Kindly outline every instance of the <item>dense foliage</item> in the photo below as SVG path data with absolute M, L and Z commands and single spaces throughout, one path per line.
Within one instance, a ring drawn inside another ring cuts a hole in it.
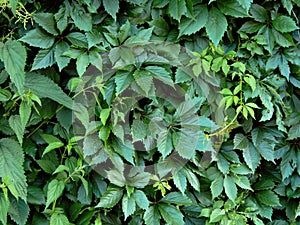
M 300 34 L 299 28 L 300 0 L 209 0 L 76 0 L 70 1 L 0 0 L 0 201 L 0 224 L 36 225 L 101 224 L 191 225 L 214 224 L 299 225 L 300 207 Z

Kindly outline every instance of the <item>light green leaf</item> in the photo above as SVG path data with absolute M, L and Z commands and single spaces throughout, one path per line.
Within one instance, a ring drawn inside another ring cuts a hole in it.
M 145 93 L 147 97 L 152 87 L 154 86 L 153 81 L 153 77 L 152 77 L 150 72 L 145 70 L 136 70 L 133 75 L 135 80 L 135 81 L 141 89 L 142 89 Z
M 92 18 L 91 14 L 86 12 L 84 8 L 84 7 L 81 6 L 75 3 L 76 4 L 72 4 L 72 9 L 70 15 L 74 22 L 77 27 L 81 30 L 86 31 L 90 31 L 92 28 L 92 23 L 93 25 Z
M 25 225 L 27 221 L 27 219 L 29 215 L 29 207 L 23 199 L 16 200 L 15 198 L 11 198 L 10 201 L 9 214 L 11 219 L 17 223 L 15 224 L 21 225 Z
M 187 185 L 187 180 L 185 175 L 183 171 L 184 170 L 179 170 L 179 171 L 174 173 L 173 176 L 173 181 L 176 187 L 183 193 L 185 192 Z
M 46 208 L 48 208 L 50 204 L 59 198 L 62 194 L 65 187 L 65 185 L 64 181 L 55 179 L 53 179 L 48 185 L 47 191 L 47 195 Z
M 250 9 L 251 3 L 252 5 L 253 0 L 238 0 L 239 4 L 248 11 Z
M 4 63 L 5 68 L 8 73 L 10 76 L 11 81 L 15 84 L 20 94 L 21 93 L 22 93 L 25 77 L 24 69 L 26 61 L 26 57 L 27 57 L 25 48 L 19 41 L 13 40 L 8 40 L 8 41 L 4 43 L 4 44 L 0 42 L 0 58 Z
M 137 205 L 141 208 L 145 210 L 147 210 L 149 207 L 149 201 L 147 197 L 143 191 L 139 190 L 135 190 L 135 192 L 133 194 L 134 199 L 135 199 Z
M 196 175 L 196 173 L 193 173 L 195 172 L 189 169 L 184 169 L 184 172 L 187 179 L 190 184 L 196 191 L 200 191 L 200 182 Z
M 209 13 L 206 25 L 205 24 L 207 34 L 209 38 L 213 43 L 216 47 L 218 45 L 225 32 L 227 28 L 227 20 L 223 13 L 222 13 L 216 8 L 214 7 L 213 6 L 209 12 Z
M 82 77 L 90 63 L 90 59 L 88 54 L 86 52 L 82 54 L 77 58 L 76 65 L 76 69 L 79 76 L 80 77 Z
M 111 208 L 113 207 L 119 202 L 123 195 L 123 191 L 122 188 L 115 187 L 111 186 L 109 186 L 105 192 L 103 194 L 100 199 L 100 201 L 96 207 L 105 208 Z
M 22 126 L 21 119 L 19 115 L 14 115 L 10 116 L 9 120 L 9 124 L 11 128 L 12 128 L 15 133 L 20 144 L 22 145 L 23 141 L 24 131 L 25 133 L 25 127 Z
M 179 37 L 183 35 L 190 35 L 197 32 L 198 31 L 205 26 L 208 16 L 208 10 L 206 5 L 199 5 L 194 7 L 194 18 L 183 18 L 180 23 L 179 26 Z
M 70 58 L 63 55 L 69 48 L 69 44 L 64 41 L 61 41 L 57 43 L 55 47 L 55 55 L 54 53 L 56 63 L 57 63 L 59 70 L 60 71 L 68 65 L 71 59 Z
M 171 133 L 170 133 L 167 129 L 160 132 L 158 137 L 157 144 L 158 151 L 161 153 L 163 158 L 166 158 L 172 151 L 173 150 L 172 137 Z
M 119 9 L 119 0 L 103 0 L 103 4 L 105 9 L 108 14 L 112 16 L 115 21 L 116 19 L 116 14 L 118 13 Z
M 157 208 L 156 206 L 150 206 L 145 212 L 143 218 L 145 222 L 146 225 L 155 225 L 160 224 L 160 218 L 161 218 Z
M 16 14 L 16 11 L 19 0 L 9 0 L 9 5 L 10 3 L 11 10 L 15 17 Z
M 234 180 L 236 184 L 240 187 L 244 189 L 251 190 L 252 190 L 250 183 L 250 182 L 247 176 L 239 176 L 237 177 L 233 177 Z
M 0 222 L 3 224 L 7 224 L 7 215 L 10 203 L 8 198 L 5 197 L 3 193 L 0 193 L 0 209 L 1 207 L 0 214 Z
M 279 31 L 284 33 L 285 32 L 290 32 L 295 30 L 299 28 L 297 26 L 296 24 L 292 18 L 287 16 L 279 15 L 281 16 L 276 17 L 272 22 L 274 28 Z
M 291 127 L 288 132 L 288 140 L 293 140 L 300 137 L 300 123 L 298 124 L 297 124 Z
M 214 209 L 211 214 L 210 217 L 210 218 L 209 222 L 211 223 L 215 223 L 221 221 L 222 217 L 225 216 L 225 211 L 226 210 L 222 209 L 216 208 L 218 209 Z
M 35 13 L 33 16 L 34 20 L 44 29 L 51 34 L 55 35 L 59 35 L 58 34 L 55 24 L 54 15 L 51 13 Z
M 42 157 L 46 154 L 55 149 L 57 149 L 65 145 L 63 144 L 65 143 L 59 142 L 52 142 L 54 143 L 50 143 L 45 149 L 42 155 Z
M 126 220 L 128 216 L 132 215 L 135 211 L 136 209 L 136 205 L 135 200 L 133 196 L 129 197 L 126 195 L 125 194 L 122 200 L 122 210 L 124 214 L 125 220 Z
M 70 224 L 68 219 L 66 215 L 59 213 L 55 213 L 51 215 L 50 221 L 50 225 L 68 225 Z
M 59 103 L 70 109 L 73 109 L 73 100 L 63 92 L 61 88 L 53 81 L 47 77 L 41 75 L 37 73 L 27 73 L 25 81 L 25 88 L 26 88 L 30 90 L 39 97 L 42 98 L 50 98 L 50 99 Z
M 31 106 L 28 102 L 24 101 L 22 101 L 20 105 L 19 110 L 20 118 L 22 127 L 24 130 L 29 120 L 31 113 Z
M 217 197 L 222 193 L 223 189 L 223 184 L 224 180 L 222 176 L 217 177 L 219 178 L 214 179 L 210 186 L 211 191 L 212 193 L 212 197 L 215 198 Z
M 187 9 L 185 0 L 170 0 L 169 4 L 168 11 L 171 17 L 177 20 L 178 21 L 180 21 L 181 17 L 187 12 Z
M 226 175 L 224 179 L 224 185 L 223 183 L 225 191 L 225 192 L 229 199 L 234 202 L 237 196 L 237 188 L 235 183 L 232 177 Z
M 147 66 L 146 69 L 147 70 L 153 74 L 154 78 L 155 78 L 163 82 L 164 83 L 173 87 L 174 85 L 174 83 L 171 77 L 171 75 L 165 68 L 157 66 Z
M 269 190 L 263 190 L 265 191 L 260 191 L 256 193 L 255 197 L 256 197 L 258 201 L 268 206 L 278 206 L 282 205 L 280 203 L 279 198 L 273 191 Z
M 37 55 L 36 55 L 32 66 L 31 71 L 39 69 L 46 68 L 51 66 L 56 62 L 54 57 L 55 49 L 54 47 L 47 49 L 43 49 L 39 51 Z
M 107 109 L 102 109 L 100 113 L 100 118 L 103 125 L 105 125 L 107 120 L 110 115 L 111 109 L 109 108 L 105 108 Z
M 52 36 L 46 33 L 41 29 L 39 28 L 35 28 L 37 29 L 31 30 L 24 36 L 20 39 L 22 41 L 30 45 L 30 46 L 37 47 L 45 49 L 49 48 L 54 44 L 55 38 Z
M 174 206 L 166 204 L 159 204 L 158 207 L 160 213 L 163 218 L 168 224 L 177 225 L 183 225 L 185 224 L 183 218 L 183 216 L 179 209 Z
M 169 193 L 160 200 L 162 202 L 170 204 L 180 205 L 184 206 L 185 205 L 190 205 L 192 204 L 192 200 L 187 196 L 179 192 L 172 192 L 170 193 Z

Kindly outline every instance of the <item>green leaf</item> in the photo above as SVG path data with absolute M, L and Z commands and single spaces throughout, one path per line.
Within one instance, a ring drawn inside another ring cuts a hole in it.
M 8 40 L 8 41 L 4 43 L 4 44 L 0 42 L 0 58 L 4 63 L 5 68 L 8 73 L 10 76 L 11 81 L 15 84 L 17 88 L 19 93 L 22 93 L 23 88 L 25 79 L 24 66 L 25 68 L 26 58 L 27 57 L 25 48 L 19 41 L 13 40 Z
M 264 22 L 268 20 L 268 17 L 266 9 L 260 5 L 256 4 L 252 4 L 250 11 L 251 14 L 254 19 L 255 20 L 259 22 Z
M 205 24 L 207 34 L 209 38 L 213 43 L 216 47 L 218 45 L 226 30 L 228 25 L 227 22 L 227 20 L 223 13 L 220 12 L 217 8 L 213 7 L 212 7 L 209 12 L 209 13 L 206 25 Z
M 229 0 L 225 1 L 218 1 L 218 3 L 217 3 L 220 10 L 220 11 L 226 15 L 232 16 L 237 18 L 244 17 L 248 17 L 248 11 L 246 8 L 242 7 L 238 1 L 232 0 Z M 247 1 L 248 0 L 243 0 L 245 1 Z
M 275 158 L 275 154 L 274 150 L 275 144 L 272 144 L 266 141 L 261 141 L 263 142 L 260 142 L 258 146 L 256 146 L 257 151 L 258 151 L 265 160 L 274 162 Z
M 11 219 L 17 223 L 15 224 L 21 225 L 25 225 L 27 221 L 27 219 L 29 215 L 29 208 L 25 201 L 26 200 L 21 199 L 17 200 L 15 198 L 11 198 L 10 201 L 9 214 Z
M 5 102 L 9 100 L 12 96 L 12 93 L 11 95 L 10 91 L 4 89 L 0 89 L 0 101 Z
M 190 35 L 197 32 L 198 31 L 205 26 L 208 16 L 208 10 L 206 5 L 199 5 L 194 7 L 194 18 L 184 18 L 180 21 L 179 28 L 179 37 L 183 35 Z
M 146 225 L 155 225 L 160 224 L 160 218 L 161 218 L 157 208 L 156 206 L 150 206 L 145 212 L 143 218 L 145 222 Z
M 158 207 L 160 213 L 163 218 L 168 224 L 177 225 L 183 225 L 185 224 L 183 218 L 183 216 L 179 209 L 174 206 L 166 204 L 159 204 Z
M 64 181 L 55 179 L 53 179 L 48 185 L 47 191 L 47 195 L 46 208 L 48 208 L 50 204 L 59 198 L 62 194 L 64 190 L 65 186 L 65 185 Z
M 233 177 L 234 180 L 236 184 L 240 187 L 244 189 L 251 190 L 252 190 L 250 183 L 250 182 L 247 176 L 239 176 L 237 177 Z
M 25 129 L 26 126 L 29 120 L 31 113 L 31 106 L 28 102 L 24 101 L 22 101 L 19 108 L 19 111 L 21 123 L 22 128 Z
M 69 63 L 71 59 L 70 58 L 63 55 L 69 48 L 69 44 L 64 41 L 61 41 L 57 43 L 55 47 L 55 55 L 54 53 L 56 63 L 57 63 L 60 73 L 62 69 L 66 67 Z
M 179 171 L 174 173 L 173 176 L 173 181 L 175 185 L 181 192 L 182 193 L 184 193 L 186 189 L 187 185 L 187 180 L 185 175 L 183 171 L 184 170 L 179 170 Z
M 54 15 L 56 22 L 57 27 L 61 34 L 67 27 L 68 25 L 68 19 L 70 12 L 70 5 L 68 1 L 65 1 L 64 3 L 64 7 L 60 7 L 60 8 L 56 14 Z
M 173 87 L 174 85 L 174 83 L 171 77 L 171 75 L 165 68 L 158 66 L 148 66 L 147 65 L 146 70 L 152 73 L 154 77 L 155 78 L 163 82 L 164 83 Z
M 147 131 L 147 127 L 145 123 L 144 125 L 144 122 L 138 119 L 134 119 L 136 120 L 133 120 L 131 130 L 132 132 L 133 142 L 137 141 L 142 140 L 146 137 Z
M 170 193 L 169 193 L 160 200 L 160 201 L 165 203 L 178 205 L 182 206 L 186 205 L 190 205 L 192 204 L 192 200 L 187 196 L 179 192 L 172 192 Z
M 88 42 L 86 37 L 83 33 L 77 32 L 71 32 L 73 33 L 69 33 L 66 37 L 72 44 L 73 45 L 76 47 L 84 48 L 88 48 Z M 86 52 L 81 49 L 82 54 Z M 76 57 L 73 58 L 77 58 L 79 55 Z M 77 50 L 78 52 L 78 49 L 74 49 Z M 69 56 L 72 58 L 74 57 Z
M 292 140 L 296 139 L 300 137 L 300 124 L 297 124 L 293 126 L 289 129 L 288 134 L 288 140 Z
M 249 147 L 243 150 L 243 157 L 248 167 L 254 172 L 260 163 L 261 158 L 255 147 L 254 147 L 252 143 L 250 143 Z
M 172 137 L 171 133 L 166 129 L 166 130 L 161 131 L 159 134 L 157 142 L 157 148 L 160 153 L 161 153 L 163 158 L 166 158 L 172 151 L 173 150 Z
M 135 80 L 135 81 L 141 89 L 145 92 L 146 96 L 148 96 L 150 91 L 154 84 L 153 83 L 153 77 L 152 77 L 150 72 L 145 70 L 136 70 L 133 75 Z
M 54 52 L 55 54 L 55 48 L 54 47 L 47 49 L 43 49 L 39 51 L 37 55 L 35 56 L 34 61 L 32 66 L 31 71 L 39 69 L 46 68 L 51 66 L 56 62 L 55 59 Z
M 36 95 L 41 98 L 50 98 L 50 99 L 59 103 L 70 109 L 73 109 L 73 100 L 63 92 L 61 88 L 49 78 L 41 75 L 37 73 L 27 73 L 25 81 L 25 88 L 29 89 L 30 90 Z
M 19 0 L 9 0 L 9 5 L 10 3 L 11 10 L 15 17 L 16 14 L 16 11 Z
M 19 115 L 14 115 L 10 116 L 9 120 L 9 124 L 11 128 L 12 128 L 15 133 L 20 144 L 22 145 L 23 141 L 24 131 L 25 133 L 25 127 L 22 126 L 21 119 Z
M 116 14 L 118 13 L 119 9 L 119 0 L 103 0 L 103 4 L 106 11 L 109 15 L 111 15 L 114 20 L 116 20 Z
M 118 71 L 115 76 L 115 80 L 116 88 L 116 93 L 119 94 L 125 90 L 134 80 L 134 79 L 131 72 L 125 71 Z
M 178 21 L 180 21 L 181 17 L 187 12 L 187 9 L 185 0 L 170 0 L 168 8 L 168 13 L 169 11 L 170 16 Z
M 211 194 L 212 192 L 212 197 L 215 198 L 219 196 L 221 194 L 223 190 L 223 184 L 224 180 L 222 176 L 217 177 L 219 178 L 214 179 L 210 186 Z
M 31 30 L 24 36 L 20 39 L 22 41 L 30 45 L 30 46 L 37 47 L 45 49 L 49 48 L 54 44 L 55 38 L 44 32 L 42 29 L 38 28 L 37 29 Z
M 269 190 L 263 190 L 265 191 L 260 191 L 256 193 L 255 197 L 256 197 L 258 201 L 268 206 L 280 206 L 279 198 L 273 191 Z
M 55 149 L 57 149 L 65 145 L 63 144 L 65 143 L 59 142 L 52 142 L 54 143 L 50 143 L 45 149 L 42 155 L 42 157 L 46 154 Z
M 225 192 L 228 197 L 231 201 L 235 202 L 235 200 L 237 197 L 237 188 L 235 183 L 232 177 L 226 175 L 224 179 L 224 185 L 223 183 L 225 191 Z
M 216 209 L 214 209 L 211 214 L 210 217 L 209 223 L 215 223 L 221 221 L 222 217 L 225 216 L 225 211 L 223 208 L 222 210 L 218 208 Z
M 113 207 L 119 202 L 123 195 L 123 191 L 122 188 L 115 187 L 111 186 L 109 186 L 105 192 L 103 194 L 100 199 L 100 201 L 96 207 L 105 208 L 111 208 Z
M 133 196 L 135 200 L 137 205 L 141 208 L 145 210 L 147 210 L 149 207 L 149 201 L 147 197 L 143 191 L 139 190 L 135 190 L 133 194 Z
M 80 77 L 82 77 L 85 72 L 86 72 L 87 68 L 88 67 L 90 63 L 90 59 L 88 54 L 85 51 L 84 53 L 80 55 L 77 59 L 76 64 L 76 69 L 79 76 Z
M 44 205 L 45 203 L 45 195 L 43 191 L 43 190 L 36 186 L 29 186 L 27 190 L 28 192 L 27 199 L 28 203 L 36 205 Z
M 3 195 L 5 194 L 1 193 L 0 194 L 0 209 L 1 207 L 0 214 L 0 222 L 3 224 L 7 224 L 7 215 L 10 203 L 8 198 Z
M 51 34 L 56 35 L 58 35 L 57 28 L 56 30 L 54 16 L 52 13 L 35 13 L 33 16 L 34 20 L 44 29 Z
M 68 225 L 70 224 L 68 219 L 66 215 L 59 213 L 55 213 L 51 215 L 50 221 L 50 225 Z
M 239 4 L 248 11 L 250 9 L 251 3 L 252 5 L 253 0 L 238 0 Z
M 234 149 L 238 149 L 243 150 L 249 147 L 249 142 L 247 138 L 247 137 L 240 133 L 239 133 L 235 135 L 234 140 Z
M 126 195 L 125 194 L 122 200 L 122 210 L 124 214 L 125 220 L 126 220 L 128 216 L 132 215 L 135 211 L 136 209 L 136 205 L 135 200 L 133 196 L 129 197 Z
M 274 28 L 279 31 L 284 33 L 285 32 L 290 32 L 295 30 L 299 28 L 297 26 L 296 24 L 292 18 L 287 16 L 279 15 L 281 16 L 276 17 L 272 22 Z
M 92 30 L 92 26 L 93 22 L 92 23 L 92 18 L 91 14 L 86 12 L 84 8 L 79 5 L 75 3 L 75 4 L 72 5 L 72 9 L 70 15 L 73 20 L 75 24 L 79 29 L 84 31 L 88 31 Z

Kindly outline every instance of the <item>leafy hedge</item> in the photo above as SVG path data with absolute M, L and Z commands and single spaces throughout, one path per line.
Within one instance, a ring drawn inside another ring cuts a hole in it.
M 69 224 L 144 224 L 148 225 L 167 224 L 173 225 L 212 224 L 267 224 L 272 225 L 299 224 L 300 210 L 300 61 L 299 0 L 266 1 L 238 0 L 93 0 L 56 1 L 0 0 L 0 39 L 0 188 L 0 224 L 64 225 Z

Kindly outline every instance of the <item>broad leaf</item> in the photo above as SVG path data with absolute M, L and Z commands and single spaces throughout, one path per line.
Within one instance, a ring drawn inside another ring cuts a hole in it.
M 252 5 L 253 0 L 238 0 L 239 4 L 248 11 L 250 9 L 251 3 Z
M 15 84 L 20 94 L 21 93 L 22 93 L 23 88 L 25 79 L 24 66 L 25 68 L 26 58 L 27 57 L 25 48 L 19 41 L 13 40 L 8 40 L 8 41 L 4 43 L 4 44 L 0 42 L 0 58 L 4 63 L 5 68 L 8 73 L 10 76 L 11 81 Z
M 122 200 L 122 210 L 124 214 L 125 219 L 126 221 L 127 217 L 131 215 L 135 212 L 136 208 L 136 204 L 135 200 L 133 196 L 129 197 L 126 195 L 125 194 Z
M 142 121 L 138 119 L 134 119 L 136 120 L 133 120 L 131 130 L 132 132 L 133 142 L 137 141 L 142 140 L 144 139 L 147 133 L 147 128 L 146 124 Z
M 70 14 L 76 26 L 81 30 L 86 31 L 90 31 L 92 28 L 92 19 L 91 14 L 87 13 L 84 8 L 79 5 L 75 3 L 75 4 L 72 5 L 72 9 Z
M 116 19 L 116 15 L 119 10 L 119 0 L 103 0 L 103 4 L 105 9 L 108 14 L 112 16 L 115 21 Z
M 59 70 L 60 71 L 68 65 L 71 59 L 70 58 L 63 55 L 69 48 L 69 44 L 63 41 L 61 41 L 57 43 L 55 47 L 55 55 L 54 53 L 56 63 L 57 63 Z
M 209 12 L 209 13 L 206 25 L 205 24 L 207 34 L 209 38 L 213 43 L 216 47 L 218 45 L 225 32 L 227 28 L 227 20 L 223 13 L 220 12 L 217 8 L 213 7 Z
M 250 12 L 254 19 L 255 20 L 259 22 L 264 22 L 268 20 L 268 17 L 267 12 L 265 8 L 257 4 L 252 4 L 250 11 Z
M 237 18 L 244 17 L 249 17 L 247 8 L 245 8 L 238 2 L 242 1 L 249 1 L 247 0 L 241 0 L 237 1 L 233 0 L 229 0 L 225 1 L 218 1 L 218 6 L 221 12 L 225 14 L 226 15 L 232 16 Z
M 29 215 L 29 207 L 26 203 L 25 200 L 21 199 L 17 200 L 13 198 L 11 198 L 10 201 L 9 214 L 11 219 L 17 223 L 15 224 L 21 225 L 25 225 L 27 221 L 27 219 Z
M 260 163 L 261 158 L 255 147 L 254 147 L 252 143 L 251 143 L 248 148 L 244 149 L 243 152 L 243 157 L 248 167 L 254 172 Z
M 234 140 L 234 149 L 238 149 L 243 150 L 249 147 L 249 142 L 248 140 L 243 134 L 239 133 L 235 135 Z
M 185 0 L 170 0 L 168 10 L 171 17 L 179 21 L 180 21 L 181 17 L 187 12 L 186 4 Z
M 143 218 L 145 222 L 146 225 L 155 225 L 160 224 L 160 215 L 156 206 L 150 206 L 145 212 Z
M 35 13 L 33 17 L 35 21 L 36 22 L 45 30 L 51 34 L 54 35 L 58 35 L 58 33 L 55 24 L 54 15 L 51 13 Z
M 281 15 L 281 16 L 276 17 L 272 22 L 274 28 L 277 30 L 281 32 L 290 32 L 295 30 L 299 28 L 297 26 L 296 24 L 291 17 Z
M 67 219 L 66 215 L 59 213 L 55 213 L 51 215 L 50 221 L 50 225 L 68 225 L 70 224 L 68 218 Z
M 225 192 L 229 199 L 234 202 L 237 196 L 237 188 L 235 183 L 232 177 L 226 175 L 224 179 L 224 186 Z
M 173 181 L 176 187 L 183 193 L 185 192 L 187 185 L 187 180 L 185 175 L 183 171 L 184 170 L 179 170 L 179 171 L 174 173 L 173 176 Z
M 182 213 L 179 210 L 179 209 L 174 206 L 166 204 L 159 204 L 158 207 L 160 213 L 163 218 L 168 224 L 177 225 L 182 225 L 186 224 L 184 222 Z
M 212 197 L 215 198 L 217 197 L 222 193 L 223 189 L 223 184 L 224 180 L 222 176 L 220 176 L 215 179 L 213 181 L 210 186 L 211 192 L 212 193 Z
M 135 193 L 134 191 L 133 196 L 137 205 L 141 208 L 147 210 L 149 207 L 149 201 L 147 197 L 143 191 L 139 190 L 135 190 Z
M 169 193 L 160 200 L 162 202 L 170 204 L 181 205 L 190 205 L 192 204 L 192 200 L 187 196 L 179 192 L 172 192 L 170 193 Z
M 96 207 L 105 208 L 111 208 L 115 206 L 121 199 L 123 195 L 123 191 L 122 188 L 115 187 L 111 186 L 109 186 L 106 191 L 105 191 L 100 199 L 100 201 Z
M 272 191 L 270 190 L 267 190 L 263 191 L 257 192 L 255 196 L 258 200 L 260 202 L 268 206 L 279 206 L 281 205 L 279 201 L 279 197 Z
M 48 208 L 50 204 L 59 198 L 62 194 L 65 187 L 65 185 L 64 181 L 55 179 L 53 179 L 48 185 L 47 191 L 47 195 L 46 208 Z
M 54 52 L 55 54 L 55 48 L 53 47 L 48 49 L 43 49 L 39 51 L 37 55 L 36 55 L 31 69 L 32 71 L 35 70 L 49 67 L 53 65 L 56 61 L 55 60 Z
M 39 28 L 35 28 L 37 29 L 31 30 L 24 36 L 20 39 L 22 41 L 30 45 L 31 46 L 37 47 L 45 49 L 49 48 L 54 44 L 55 38 L 52 36 L 48 34 L 41 29 Z
M 293 140 L 299 138 L 300 136 L 300 123 L 298 124 L 297 124 L 291 127 L 288 132 L 288 138 L 289 140 Z
M 88 67 L 90 63 L 90 59 L 88 54 L 85 51 L 84 53 L 80 55 L 77 59 L 76 64 L 76 69 L 79 76 L 80 77 L 82 77 L 85 72 L 86 72 L 87 68 Z
M 165 158 L 171 153 L 173 149 L 172 140 L 172 136 L 169 130 L 168 131 L 167 129 L 160 132 L 158 137 L 157 144 L 158 151 L 162 154 L 163 158 Z

